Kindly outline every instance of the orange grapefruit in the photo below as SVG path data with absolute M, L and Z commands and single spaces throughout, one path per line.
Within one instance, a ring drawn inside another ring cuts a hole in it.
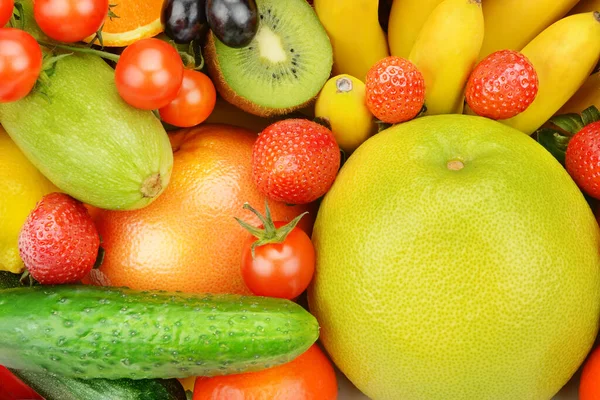
M 125 286 L 136 289 L 156 289 L 192 292 L 232 293 L 249 294 L 241 275 L 242 246 L 249 233 L 238 224 L 234 216 L 259 226 L 257 216 L 242 208 L 245 202 L 264 213 L 265 199 L 254 186 L 251 176 L 251 162 L 252 146 L 258 135 L 242 128 L 222 125 L 203 125 L 196 128 L 178 131 L 170 136 L 174 152 L 174 165 L 170 184 L 161 196 L 147 207 L 132 211 L 117 211 L 97 210 L 95 219 L 106 254 L 100 269 L 92 271 L 87 282 L 115 286 Z M 300 226 L 310 233 L 313 210 L 306 206 L 289 206 L 282 203 L 268 202 L 275 219 L 289 221 L 306 210 L 311 213 L 302 219 Z

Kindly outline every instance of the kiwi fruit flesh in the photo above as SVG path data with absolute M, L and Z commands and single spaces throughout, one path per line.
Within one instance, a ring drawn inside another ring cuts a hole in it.
M 259 18 L 258 31 L 250 43 L 244 47 L 238 48 L 227 47 L 213 33 L 209 33 L 204 53 L 208 70 L 219 93 L 224 99 L 245 111 L 259 116 L 266 117 L 288 114 L 312 102 L 330 76 L 333 63 L 332 47 L 326 32 L 313 9 L 305 0 L 256 0 Z

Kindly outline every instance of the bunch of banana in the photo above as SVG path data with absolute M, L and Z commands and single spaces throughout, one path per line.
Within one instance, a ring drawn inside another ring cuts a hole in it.
M 395 0 L 392 5 L 388 25 L 388 40 L 391 54 L 403 58 L 408 58 L 419 33 L 427 19 L 435 8 L 443 1 L 441 0 Z
M 498 50 L 508 49 L 520 51 L 528 43 L 542 31 L 562 17 L 576 4 L 579 0 L 486 0 L 482 2 L 485 22 L 485 33 L 483 45 L 479 56 L 479 60 Z
M 379 0 L 314 0 L 314 8 L 331 41 L 334 55 L 334 64 L 333 71 L 334 75 L 345 74 L 364 80 L 371 66 L 381 59 L 389 55 L 387 40 L 379 22 L 378 12 Z
M 481 6 L 481 0 L 444 0 L 434 9 L 425 22 L 409 55 L 409 60 L 414 63 L 423 75 L 425 82 L 425 103 L 428 115 L 462 113 L 464 102 L 464 90 L 468 77 L 474 66 L 481 48 L 484 32 L 484 21 Z
M 593 105 L 600 109 L 600 72 L 596 72 L 588 77 L 584 84 L 579 89 L 560 110 L 556 113 L 557 115 L 569 113 L 580 113 L 584 110 Z
M 532 63 L 538 75 L 539 83 L 538 94 L 532 104 L 522 113 L 512 118 L 501 122 L 527 133 L 531 134 L 542 125 L 560 109 L 577 91 L 592 72 L 600 57 L 600 13 L 596 12 L 576 14 L 563 18 L 546 29 L 536 37 L 521 51 Z

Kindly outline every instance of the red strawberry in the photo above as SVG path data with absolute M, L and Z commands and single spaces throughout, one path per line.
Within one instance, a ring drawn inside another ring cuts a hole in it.
M 325 127 L 309 120 L 299 119 L 287 119 L 273 124 L 266 128 L 259 136 L 254 145 L 252 159 L 253 180 L 260 191 L 266 196 L 271 199 L 292 204 L 303 204 L 312 202 L 326 193 L 333 183 L 340 165 L 340 150 L 331 131 Z
M 568 144 L 565 157 L 565 166 L 572 178 L 583 191 L 596 199 L 600 199 L 600 121 L 587 125 L 572 137 Z
M 536 71 L 528 59 L 521 53 L 510 50 L 501 50 L 491 54 L 481 61 L 472 72 L 468 80 L 466 88 L 466 101 L 470 108 L 478 115 L 497 120 L 505 119 L 513 117 L 527 109 L 534 100 L 538 91 L 538 79 Z
M 365 83 L 366 87 L 366 105 L 373 115 L 381 121 L 392 124 L 407 121 L 417 116 L 423 107 L 425 96 L 425 85 L 423 76 L 413 63 L 400 57 L 390 56 L 379 61 L 371 67 L 367 75 Z
M 42 284 L 57 284 L 72 283 L 80 280 L 93 268 L 98 254 L 100 243 L 99 235 L 89 213 L 82 203 L 65 194 L 59 193 L 50 193 L 42 198 L 27 218 L 21 230 L 18 243 L 20 255 L 25 265 L 32 277 Z

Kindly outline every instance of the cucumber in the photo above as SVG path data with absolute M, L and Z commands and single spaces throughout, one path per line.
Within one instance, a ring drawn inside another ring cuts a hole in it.
M 151 112 L 135 109 L 123 101 L 117 91 L 114 81 L 114 70 L 99 56 L 84 54 L 71 54 L 57 61 L 47 83 L 19 101 L 0 104 L 0 122 L 13 140 L 31 162 L 51 181 L 60 189 L 81 201 L 100 208 L 118 210 L 129 210 L 146 206 L 159 196 L 168 184 L 172 170 L 173 156 L 168 136 L 161 123 Z M 31 0 L 21 2 L 24 8 L 25 29 L 38 37 L 39 32 L 33 19 Z
M 11 372 L 47 400 L 186 400 L 186 395 L 182 386 L 176 379 L 164 380 L 160 379 L 150 380 L 141 380 L 121 379 L 117 380 L 99 379 L 91 379 L 87 380 L 51 375 L 47 373 L 40 373 L 22 370 L 9 369 Z
M 288 300 L 272 298 L 223 295 L 173 293 L 161 291 L 136 291 L 131 289 L 74 285 L 6 289 L 0 295 L 0 363 L 9 368 L 51 373 L 68 377 L 87 379 L 92 378 L 120 379 L 181 378 L 192 376 L 212 376 L 257 371 L 290 361 L 307 350 L 318 338 L 319 328 L 316 319 L 302 307 Z
M 111 380 L 105 379 L 89 379 L 85 380 L 52 375 L 47 373 L 42 373 L 20 370 L 10 369 L 10 371 L 47 400 L 161 400 L 186 400 L 185 392 L 181 384 L 175 379 L 136 380 L 126 379 Z M 20 275 L 0 271 L 0 289 L 7 289 L 21 286 Z

